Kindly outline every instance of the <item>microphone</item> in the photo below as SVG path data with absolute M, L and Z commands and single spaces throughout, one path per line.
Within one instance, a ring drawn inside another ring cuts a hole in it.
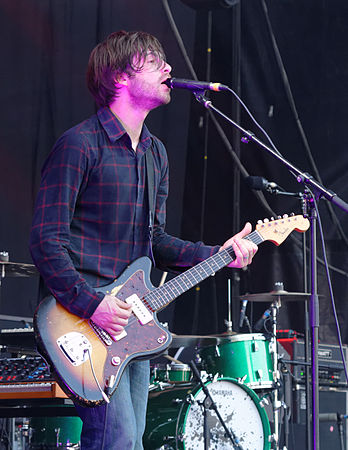
M 206 82 L 176 78 L 170 77 L 161 84 L 166 84 L 169 88 L 174 89 L 178 88 L 181 89 L 185 89 L 193 91 L 201 91 L 205 90 L 218 91 L 225 91 L 229 89 L 227 86 L 220 83 Z
M 242 307 L 240 313 L 239 327 L 240 329 L 243 325 L 245 317 L 246 309 L 248 301 L 249 300 L 243 300 L 242 303 Z
M 262 177 L 256 176 L 250 176 L 246 178 L 246 182 L 248 186 L 252 189 L 257 190 L 271 192 L 271 193 L 276 189 L 280 189 L 278 190 L 283 191 L 284 190 L 275 183 L 276 182 L 271 182 L 266 179 Z
M 255 331 L 259 331 L 263 328 L 266 321 L 270 316 L 271 312 L 271 309 L 267 309 L 263 314 L 261 318 L 257 321 L 254 327 Z

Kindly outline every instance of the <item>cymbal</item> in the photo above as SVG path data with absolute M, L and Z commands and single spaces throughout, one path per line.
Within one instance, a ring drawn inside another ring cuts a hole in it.
M 272 302 L 277 299 L 284 301 L 305 301 L 310 297 L 310 293 L 294 292 L 290 292 L 283 290 L 273 291 L 267 293 L 263 293 L 247 294 L 243 296 L 239 296 L 241 300 L 246 300 L 256 302 Z
M 0 278 L 9 277 L 26 277 L 35 276 L 39 275 L 39 274 L 36 268 L 33 264 L 20 263 L 8 262 L 0 261 Z
M 237 334 L 237 332 L 231 331 L 226 331 L 226 332 L 218 334 L 210 335 L 207 336 L 210 337 L 218 337 L 227 338 L 231 336 L 233 336 Z
M 227 341 L 232 334 L 206 335 L 177 335 L 174 333 L 172 333 L 172 342 L 170 346 L 175 348 L 182 347 L 187 347 L 194 346 L 192 347 L 212 346 L 220 344 Z M 233 333 L 233 335 L 237 333 Z

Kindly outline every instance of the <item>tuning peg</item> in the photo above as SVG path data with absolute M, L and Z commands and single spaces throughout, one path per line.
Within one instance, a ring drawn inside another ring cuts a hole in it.
M 258 225 L 262 225 L 263 224 L 262 220 L 258 220 L 257 223 Z
M 281 219 L 282 217 L 278 215 L 277 218 L 277 219 Z
M 288 214 L 284 214 L 283 217 L 284 219 L 288 218 Z
M 291 214 L 290 212 L 290 217 L 296 216 L 295 215 L 295 213 L 293 211 Z
M 263 222 L 266 223 L 270 222 L 269 221 L 268 217 L 267 219 L 266 217 Z
M 275 220 L 274 217 L 270 217 L 272 218 L 269 220 L 274 221 Z

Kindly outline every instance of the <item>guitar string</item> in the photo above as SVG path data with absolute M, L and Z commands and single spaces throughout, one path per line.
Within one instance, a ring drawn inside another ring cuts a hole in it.
M 208 277 L 213 275 L 231 262 L 232 262 L 235 255 L 232 246 L 228 247 L 212 256 L 161 286 L 149 292 L 142 296 L 141 301 L 145 302 L 145 305 L 152 313 L 161 310 L 177 297 Z M 265 240 L 256 229 L 244 238 L 253 242 L 258 245 Z M 125 329 L 138 318 L 133 314 L 130 318 Z M 289 222 L 293 221 L 294 217 L 282 219 L 281 223 Z M 280 221 L 266 223 L 262 226 L 272 226 Z M 206 265 L 209 270 L 204 270 Z M 217 262 L 220 258 L 220 264 Z M 216 268 L 212 267 L 216 264 Z

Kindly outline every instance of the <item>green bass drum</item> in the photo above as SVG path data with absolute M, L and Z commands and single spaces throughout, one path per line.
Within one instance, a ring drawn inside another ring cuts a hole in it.
M 204 419 L 202 403 L 206 397 L 200 385 L 187 384 L 150 392 L 147 416 L 147 424 L 144 437 L 144 449 L 149 450 L 157 450 L 161 449 L 172 450 L 204 450 Z M 233 379 L 223 378 L 205 383 L 218 409 L 228 428 L 240 442 L 243 450 L 270 450 L 270 425 L 265 410 L 260 404 L 260 399 L 251 389 Z M 233 448 L 231 441 L 225 436 L 225 432 L 214 411 L 208 410 L 207 422 L 209 431 L 208 435 L 209 443 L 208 448 L 216 450 L 229 450 Z

